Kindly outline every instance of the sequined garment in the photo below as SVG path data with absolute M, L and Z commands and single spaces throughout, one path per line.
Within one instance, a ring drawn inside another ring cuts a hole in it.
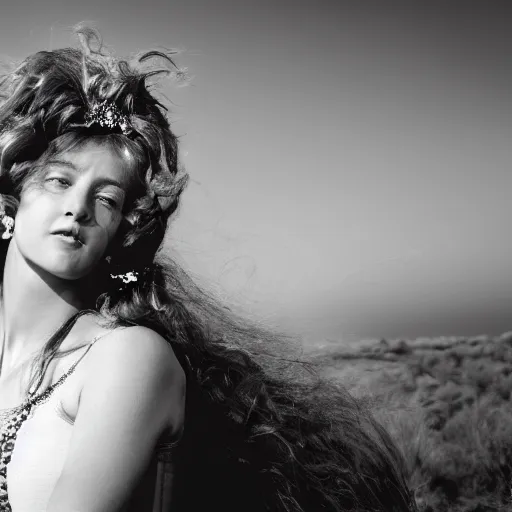
M 38 394 L 34 393 L 30 394 L 23 404 L 17 407 L 8 409 L 0 410 L 0 512 L 12 512 L 8 497 L 7 480 L 7 468 L 14 450 L 16 439 L 19 431 L 24 422 L 29 418 L 36 407 L 49 399 L 55 389 L 62 385 L 69 375 L 73 373 L 79 361 L 76 361 L 65 374 L 61 376 L 59 380 L 42 392 Z

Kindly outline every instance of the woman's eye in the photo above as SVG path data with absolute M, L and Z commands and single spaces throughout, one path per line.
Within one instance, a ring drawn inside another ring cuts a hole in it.
M 69 181 L 67 179 L 60 177 L 48 177 L 46 181 L 54 185 L 62 187 L 65 187 L 70 185 Z
M 111 208 L 115 209 L 118 206 L 117 201 L 109 197 L 103 196 L 99 196 L 98 199 L 99 200 Z

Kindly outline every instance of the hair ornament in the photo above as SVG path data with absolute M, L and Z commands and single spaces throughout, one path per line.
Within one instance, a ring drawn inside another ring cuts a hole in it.
M 129 271 L 129 272 L 122 274 L 110 274 L 111 279 L 120 279 L 125 285 L 131 282 L 135 282 L 139 280 L 138 279 L 139 273 L 136 271 Z
M 151 274 L 152 266 L 147 266 L 143 268 L 138 270 L 132 270 L 125 273 L 115 274 L 110 273 L 110 278 L 114 281 L 119 280 L 120 287 L 117 289 L 120 291 L 124 291 L 132 288 L 138 281 L 140 286 L 145 277 Z
M 0 223 L 4 226 L 4 230 L 1 236 L 2 239 L 10 239 L 12 236 L 14 232 L 14 220 L 13 218 L 2 211 L 0 211 Z
M 127 117 L 121 113 L 115 103 L 104 100 L 103 102 L 94 104 L 85 115 L 85 121 L 88 127 L 95 123 L 110 130 L 118 128 L 122 131 L 123 134 L 127 135 L 132 131 L 132 127 Z

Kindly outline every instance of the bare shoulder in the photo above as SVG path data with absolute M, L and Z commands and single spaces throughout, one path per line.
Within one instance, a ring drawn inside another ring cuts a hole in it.
M 151 329 L 139 326 L 133 326 L 102 333 L 91 349 L 87 359 L 83 389 L 95 394 L 108 389 L 109 393 L 120 394 L 119 399 L 124 399 L 120 396 L 134 398 L 142 408 L 146 402 L 162 408 L 168 414 L 166 423 L 174 429 L 182 422 L 185 392 L 185 374 L 170 345 L 164 338 Z
M 104 366 L 109 367 L 110 371 L 114 370 L 120 374 L 127 372 L 133 377 L 132 371 L 136 369 L 138 374 L 144 374 L 151 372 L 176 373 L 178 379 L 183 372 L 171 346 L 164 338 L 151 329 L 139 326 L 120 328 L 101 334 L 98 338 L 91 350 L 91 355 L 90 359 L 94 361 L 94 366 L 99 369 Z
M 143 358 L 138 362 L 147 361 L 152 361 L 155 363 L 163 362 L 177 361 L 171 346 L 163 337 L 154 331 L 148 328 L 140 326 L 132 326 L 118 328 L 101 333 L 97 338 L 93 348 L 95 352 L 107 358 L 114 357 L 120 357 L 127 362 L 133 359 Z

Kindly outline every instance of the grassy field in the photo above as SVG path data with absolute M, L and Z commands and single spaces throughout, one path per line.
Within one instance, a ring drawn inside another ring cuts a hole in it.
M 408 465 L 411 487 L 414 491 L 421 512 L 463 512 L 512 511 L 511 487 L 512 473 L 512 332 L 497 337 L 449 338 L 362 342 L 357 346 L 342 349 L 334 347 L 321 349 L 311 356 L 326 375 L 340 380 L 352 393 L 369 401 L 376 417 L 386 426 L 402 450 Z

